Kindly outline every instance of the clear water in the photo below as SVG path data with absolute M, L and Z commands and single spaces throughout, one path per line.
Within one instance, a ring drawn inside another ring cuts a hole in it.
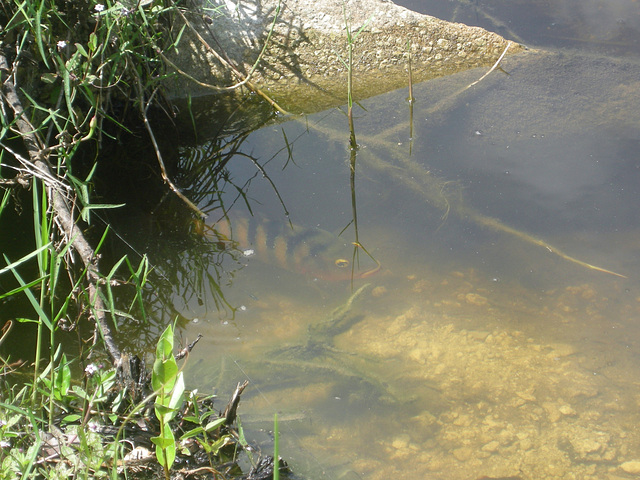
M 377 275 L 350 281 L 323 281 L 269 259 L 242 255 L 225 265 L 246 265 L 225 277 L 222 287 L 229 308 L 215 309 L 210 298 L 174 297 L 174 306 L 187 322 L 181 334 L 186 341 L 204 335 L 187 363 L 188 384 L 228 397 L 237 381 L 251 380 L 239 410 L 249 437 L 259 439 L 268 451 L 274 412 L 281 416 L 282 455 L 304 478 L 385 479 L 469 479 L 509 477 L 528 479 L 616 479 L 640 472 L 640 385 L 637 379 L 640 372 L 640 212 L 640 67 L 638 53 L 640 17 L 637 2 L 562 2 L 547 3 L 447 2 L 445 10 L 433 11 L 427 2 L 406 3 L 443 18 L 479 24 L 546 49 L 504 61 L 503 67 L 472 88 L 463 89 L 485 73 L 480 69 L 415 86 L 415 106 L 410 118 L 406 89 L 363 101 L 356 111 L 357 152 L 355 186 L 359 241 L 382 266 Z M 255 214 L 282 223 L 285 239 L 288 222 L 338 233 L 345 242 L 355 241 L 350 178 L 347 120 L 341 111 L 335 110 L 267 125 L 248 136 L 226 168 L 237 185 L 252 179 L 246 196 Z M 343 318 L 348 326 L 323 332 L 312 327 Z M 364 284 L 369 284 L 341 317 L 335 312 Z M 227 188 L 222 201 L 229 206 L 237 193 Z M 240 200 L 231 214 L 247 215 Z M 248 155 L 260 163 L 271 182 L 267 181 Z M 360 251 L 363 270 L 372 261 Z

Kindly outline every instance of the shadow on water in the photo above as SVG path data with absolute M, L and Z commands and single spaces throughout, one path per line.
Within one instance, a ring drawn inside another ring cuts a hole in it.
M 151 267 L 148 301 L 145 305 L 133 306 L 130 317 L 125 307 L 119 320 L 118 334 L 124 345 L 134 351 L 143 352 L 151 349 L 167 322 L 174 320 L 191 305 L 233 317 L 235 307 L 226 301 L 223 288 L 231 283 L 236 270 L 242 267 L 238 250 L 213 242 L 202 233 L 198 216 L 166 188 L 160 176 L 152 147 L 145 131 L 121 132 L 115 142 L 105 142 L 101 151 L 102 159 L 94 179 L 95 190 L 102 203 L 119 205 L 119 208 L 94 211 L 94 226 L 87 232 L 98 242 L 107 223 L 111 231 L 101 253 L 106 271 L 126 253 L 134 266 L 146 255 Z M 244 102 L 214 98 L 202 110 L 188 104 L 174 104 L 175 110 L 184 113 L 169 120 L 162 112 L 151 118 L 170 177 L 188 198 L 211 216 L 224 216 L 225 208 L 220 197 L 223 192 L 231 192 L 235 199 L 228 203 L 243 202 L 252 180 L 244 177 L 239 184 L 229 173 L 226 163 L 241 156 L 248 162 L 258 165 L 250 152 L 244 152 L 243 144 L 250 133 L 271 120 L 274 114 L 267 108 L 253 104 L 250 99 Z M 130 304 L 129 292 L 125 289 L 114 289 L 118 305 Z M 147 317 L 152 325 L 145 325 L 138 319 Z M 215 111 L 215 122 L 210 119 Z
M 263 105 L 245 104 L 214 97 L 189 104 L 175 106 L 184 113 L 172 122 L 159 123 L 156 127 L 170 154 L 165 156 L 171 177 L 184 193 L 208 217 L 200 218 L 164 187 L 160 178 L 148 178 L 144 171 L 154 171 L 153 158 L 140 162 L 138 158 L 152 150 L 142 135 L 134 134 L 103 150 L 102 155 L 110 161 L 96 176 L 96 190 L 105 203 L 122 205 L 119 209 L 107 210 L 96 215 L 104 224 L 109 223 L 113 231 L 108 248 L 103 251 L 105 266 L 120 258 L 124 251 L 137 260 L 146 255 L 152 268 L 152 283 L 146 315 L 155 324 L 145 328 L 133 318 L 122 318 L 119 331 L 126 345 L 137 351 L 144 351 L 158 334 L 161 326 L 177 316 L 183 322 L 211 315 L 234 325 L 237 311 L 246 309 L 246 301 L 258 298 L 252 290 L 236 295 L 237 288 L 231 288 L 240 271 L 257 256 L 257 261 L 278 267 L 296 283 L 298 274 L 305 274 L 310 282 L 330 280 L 351 280 L 375 271 L 379 265 L 371 255 L 361 262 L 362 244 L 346 240 L 348 230 L 354 230 L 353 219 L 346 218 L 339 228 L 340 232 L 330 233 L 317 225 L 293 223 L 286 203 L 279 193 L 279 185 L 271 179 L 271 163 L 277 164 L 276 171 L 298 168 L 293 153 L 296 136 L 289 140 L 283 128 L 277 134 L 275 151 L 266 155 L 249 140 L 252 133 L 268 124 L 279 124 L 272 111 Z M 259 194 L 274 201 L 271 212 L 265 212 Z M 264 251 L 267 246 L 276 246 L 280 243 L 284 245 L 270 253 Z M 126 303 L 126 294 L 119 301 Z M 140 177 L 150 181 L 140 183 Z

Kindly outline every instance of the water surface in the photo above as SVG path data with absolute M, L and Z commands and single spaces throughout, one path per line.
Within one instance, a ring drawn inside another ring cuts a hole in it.
M 227 396 L 237 381 L 251 380 L 239 410 L 250 436 L 265 432 L 263 447 L 268 449 L 272 414 L 280 412 L 283 455 L 298 473 L 308 478 L 472 479 L 490 477 L 601 479 L 640 470 L 638 401 L 640 288 L 638 280 L 640 223 L 637 210 L 640 180 L 640 68 L 636 51 L 638 14 L 623 1 L 598 6 L 599 29 L 587 29 L 593 20 L 589 3 L 582 3 L 580 21 L 566 13 L 576 6 L 566 0 L 539 10 L 473 3 L 473 12 L 536 44 L 555 48 L 507 59 L 500 70 L 468 90 L 464 88 L 485 74 L 480 69 L 415 86 L 414 116 L 410 117 L 406 89 L 361 102 L 355 123 L 358 140 L 355 185 L 359 241 L 382 267 L 376 275 L 352 281 L 327 281 L 239 251 L 230 281 L 221 285 L 229 308 L 212 308 L 206 297 L 197 302 L 175 297 L 175 307 L 188 322 L 181 335 L 187 340 L 204 333 L 187 366 L 188 383 Z M 285 239 L 289 223 L 332 232 L 347 244 L 355 241 L 346 118 L 340 109 L 267 125 L 248 136 L 227 167 L 229 178 L 241 185 L 252 179 L 246 195 L 230 211 L 230 216 L 248 216 L 247 203 L 255 215 L 281 223 Z M 342 313 L 335 313 L 363 285 L 368 285 Z M 220 195 L 227 206 L 238 194 L 232 189 Z M 360 250 L 363 271 L 372 261 Z M 345 320 L 345 328 L 328 328 L 337 319 Z M 452 3 L 458 16 L 469 4 Z

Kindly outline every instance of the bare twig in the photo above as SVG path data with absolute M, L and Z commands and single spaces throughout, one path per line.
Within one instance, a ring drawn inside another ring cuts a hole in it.
M 161 175 L 164 181 L 175 194 L 190 208 L 194 211 L 202 218 L 206 218 L 207 215 L 205 214 L 183 194 L 178 189 L 168 176 L 164 162 L 152 128 L 148 119 L 147 113 L 148 109 L 151 104 L 155 91 L 151 96 L 151 98 L 146 102 L 144 92 L 142 85 L 141 80 L 138 76 L 137 79 L 138 102 L 145 127 L 148 133 L 154 148 L 158 162 L 160 167 Z
M 197 338 L 192 342 L 182 349 L 175 355 L 175 360 L 179 360 L 187 356 L 192 350 L 195 346 L 200 340 L 203 336 L 202 334 L 198 334 Z
M 250 76 L 255 70 L 257 63 L 255 63 L 248 75 L 244 75 L 231 61 L 225 53 L 220 54 L 214 49 L 208 43 L 192 25 L 180 9 L 175 9 L 179 14 L 187 26 L 193 34 L 199 41 L 222 65 L 229 69 L 240 82 L 234 88 L 238 86 L 244 85 L 252 91 L 262 97 L 275 109 L 284 114 L 288 114 L 288 112 L 255 85 L 249 81 Z M 210 34 L 219 48 L 221 48 L 211 30 L 209 29 Z M 264 53 L 266 46 L 265 46 L 260 55 Z
M 236 389 L 233 394 L 222 416 L 226 418 L 225 425 L 231 425 L 235 421 L 237 414 L 237 409 L 239 405 L 240 400 L 240 396 L 246 387 L 247 387 L 250 382 L 245 380 L 243 383 L 238 383 Z
M 477 84 L 485 78 L 497 68 L 506 54 L 511 44 L 509 40 L 506 47 L 503 52 L 495 63 L 489 71 L 488 71 L 481 77 L 477 80 L 473 82 L 464 89 L 465 90 Z
M 27 159 L 5 144 L 0 141 L 0 146 L 9 153 L 22 164 L 24 168 L 19 170 L 24 173 L 25 172 L 40 179 L 50 188 L 57 188 L 69 192 L 73 189 L 54 175 L 52 175 L 48 169 L 41 168 L 30 160 Z M 42 150 L 38 153 L 41 154 Z

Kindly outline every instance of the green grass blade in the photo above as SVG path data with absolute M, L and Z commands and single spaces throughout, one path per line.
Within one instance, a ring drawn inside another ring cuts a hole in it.
M 18 260 L 7 265 L 7 267 L 0 269 L 0 274 L 13 270 L 23 263 L 24 263 L 35 256 L 39 255 L 42 251 L 47 249 L 51 246 L 51 242 L 46 244 L 24 256 Z M 5 259 L 6 261 L 6 256 Z
M 48 61 L 48 57 L 45 52 L 43 39 L 42 36 L 42 13 L 45 6 L 46 0 L 42 0 L 38 9 L 35 13 L 35 20 L 34 24 L 35 28 L 35 35 L 37 46 L 46 67 L 50 68 Z
M 24 286 L 21 286 L 10 291 L 0 295 L 0 300 L 4 298 L 12 296 L 17 294 L 20 293 L 25 290 L 33 287 L 37 285 L 46 280 L 47 277 L 41 277 L 29 283 Z
M 13 269 L 12 272 L 14 276 L 18 281 L 22 287 L 33 308 L 39 316 L 41 320 L 46 326 L 49 330 L 53 331 L 53 326 L 47 315 L 42 308 L 38 300 L 36 299 L 31 290 L 24 281 L 16 269 Z M 6 262 L 9 263 L 9 261 L 5 254 L 3 256 Z

